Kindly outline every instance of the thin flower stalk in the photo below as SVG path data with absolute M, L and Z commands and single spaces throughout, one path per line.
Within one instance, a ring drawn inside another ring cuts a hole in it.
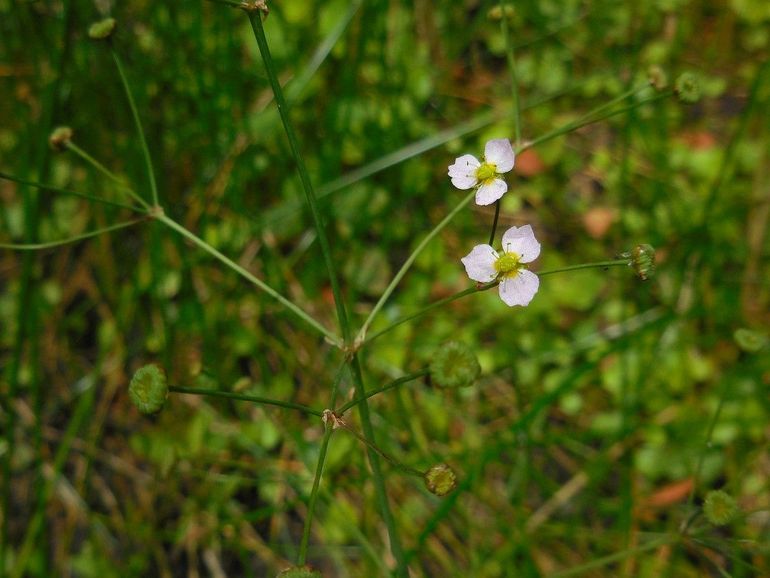
M 28 251 L 45 250 L 70 244 L 129 227 L 144 221 L 148 218 L 146 217 L 139 218 L 124 222 L 60 240 L 48 242 L 22 244 L 0 243 L 0 249 L 6 249 L 24 251 Z
M 369 390 L 363 399 L 368 399 L 391 389 L 393 389 L 401 385 L 418 379 L 426 376 L 430 373 L 428 369 L 424 369 L 401 377 L 390 382 L 385 385 L 378 388 Z M 353 407 L 361 403 L 363 400 L 354 399 L 345 404 L 334 412 L 338 415 L 342 415 Z
M 160 212 L 155 218 L 193 243 L 217 259 L 282 304 L 289 310 L 323 335 L 335 346 L 340 347 L 341 343 L 339 337 L 322 325 L 316 320 L 278 292 L 244 268 L 198 237 L 175 221 Z
M 268 405 L 288 409 L 297 410 L 303 413 L 314 416 L 322 417 L 322 412 L 301 404 L 268 398 L 260 396 L 251 395 L 205 388 L 194 388 L 179 386 L 169 386 L 168 390 L 175 393 L 197 395 L 252 402 L 262 405 Z
M 392 294 L 398 284 L 408 271 L 411 266 L 430 241 L 449 224 L 454 217 L 475 197 L 476 191 L 471 191 L 467 196 L 463 198 L 457 206 L 432 230 L 428 234 L 415 249 L 412 253 L 406 260 L 384 292 L 372 310 L 359 331 L 354 342 L 354 347 L 358 347 L 365 340 L 368 329 L 375 318 Z
M 293 126 L 289 117 L 289 112 L 282 88 L 277 76 L 265 34 L 261 14 L 256 10 L 248 10 L 247 14 L 252 27 L 285 131 L 297 168 L 305 195 L 312 214 L 333 294 L 339 323 L 343 339 L 347 343 L 350 333 L 347 315 L 339 284 L 337 271 L 333 260 L 324 222 L 311 181 L 304 162 Z
M 152 205 L 157 207 L 159 203 L 158 190 L 151 157 L 141 122 L 131 89 L 120 58 L 116 50 L 112 47 L 111 52 L 119 74 L 132 114 L 138 135 L 152 195 Z

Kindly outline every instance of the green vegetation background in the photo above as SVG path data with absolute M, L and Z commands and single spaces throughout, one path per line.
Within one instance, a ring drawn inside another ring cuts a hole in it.
M 531 223 L 543 246 L 538 269 L 605 260 L 646 241 L 658 248 L 658 276 L 644 283 L 622 268 L 546 277 L 531 307 L 508 309 L 490 292 L 467 297 L 380 338 L 363 354 L 369 388 L 420 368 L 446 339 L 461 339 L 476 349 L 484 375 L 474 388 L 448 393 L 417 382 L 372 400 L 374 424 L 382 450 L 417 468 L 445 460 L 457 470 L 462 486 L 446 499 L 432 496 L 415 480 L 387 467 L 387 485 L 415 576 L 768 576 L 769 350 L 743 351 L 732 337 L 739 327 L 766 331 L 770 321 L 767 224 L 770 211 L 770 84 L 770 4 L 762 0 L 701 1 L 519 0 L 509 21 L 523 103 L 522 137 L 533 140 L 644 81 L 649 65 L 658 64 L 673 78 L 686 69 L 699 74 L 703 99 L 689 107 L 669 97 L 620 114 L 523 153 L 502 206 L 501 227 Z M 165 366 L 174 385 L 244 391 L 322 408 L 342 356 L 248 284 L 160 226 L 149 224 L 37 254 L 0 250 L 0 384 L 2 415 L 3 486 L 6 565 L 11 569 L 26 539 L 31 545 L 27 576 L 272 576 L 295 559 L 323 424 L 288 411 L 174 394 L 157 418 L 144 418 L 129 404 L 126 387 L 134 369 L 153 360 Z M 74 142 L 147 194 L 147 178 L 127 102 L 108 51 L 87 39 L 88 24 L 109 14 L 119 21 L 114 44 L 123 58 L 147 135 L 165 211 L 331 327 L 336 325 L 325 269 L 248 20 L 239 10 L 201 2 L 0 2 L 0 172 L 117 200 L 111 184 L 72 154 L 53 155 L 46 139 L 57 124 L 74 128 Z M 495 1 L 275 0 L 265 26 L 313 181 L 324 196 L 333 248 L 357 325 L 414 246 L 460 199 L 445 170 L 460 153 L 480 154 L 487 138 L 514 137 L 511 87 L 502 26 L 488 15 Z M 362 445 L 342 431 L 332 441 L 311 542 L 310 561 L 327 576 L 385 576 L 391 561 Z M 469 286 L 458 258 L 488 238 L 492 210 L 465 209 L 417 261 L 374 328 Z M 82 233 L 126 218 L 122 211 L 0 180 L 0 242 L 50 241 Z M 695 517 L 688 539 L 675 539 L 709 489 L 733 493 L 746 515 L 719 531 Z

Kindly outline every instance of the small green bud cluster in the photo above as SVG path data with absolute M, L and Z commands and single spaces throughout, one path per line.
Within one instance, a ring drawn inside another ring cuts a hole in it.
M 515 10 L 513 6 L 508 4 L 504 5 L 499 4 L 494 6 L 487 12 L 487 16 L 490 20 L 494 21 L 498 21 L 502 20 L 504 14 L 508 20 L 511 20 L 515 14 Z
M 114 32 L 116 25 L 116 20 L 113 18 L 107 18 L 92 24 L 88 30 L 88 36 L 94 40 L 104 40 L 109 38 Z
M 446 343 L 436 351 L 430 365 L 430 374 L 433 383 L 440 387 L 449 388 L 467 387 L 473 384 L 480 374 L 481 370 L 480 364 L 472 350 L 462 342 L 451 341 Z
M 739 508 L 737 502 L 734 497 L 721 490 L 715 490 L 709 492 L 706 496 L 703 506 L 703 511 L 706 518 L 710 523 L 716 526 L 726 525 L 736 518 L 739 512 Z
M 648 79 L 650 84 L 656 91 L 660 92 L 664 90 L 668 87 L 668 78 L 666 73 L 663 68 L 657 65 L 651 65 L 648 70 Z
M 640 244 L 630 251 L 621 254 L 621 258 L 629 259 L 629 264 L 634 270 L 639 278 L 643 280 L 648 280 L 654 274 L 655 268 L 655 250 L 650 244 Z
M 456 488 L 457 484 L 457 478 L 455 473 L 449 465 L 442 463 L 431 467 L 424 475 L 424 482 L 427 489 L 433 494 L 437 496 L 445 496 Z
M 71 141 L 73 134 L 73 130 L 69 127 L 65 126 L 61 126 L 54 129 L 54 130 L 49 137 L 49 145 L 54 151 L 61 152 L 67 149 L 67 144 Z
M 639 277 L 643 280 L 647 280 L 654 274 L 655 266 L 655 250 L 650 244 L 637 245 L 631 252 L 632 266 Z
M 163 368 L 156 364 L 148 364 L 138 369 L 131 380 L 129 387 L 129 395 L 132 402 L 139 410 L 142 413 L 147 415 L 158 413 L 163 407 L 168 396 L 169 392 L 166 373 Z
M 700 99 L 701 93 L 700 84 L 695 74 L 687 72 L 680 75 L 677 79 L 675 85 L 675 93 L 680 102 L 687 104 L 694 104 Z
M 323 578 L 322 574 L 308 566 L 297 566 L 284 570 L 276 578 Z

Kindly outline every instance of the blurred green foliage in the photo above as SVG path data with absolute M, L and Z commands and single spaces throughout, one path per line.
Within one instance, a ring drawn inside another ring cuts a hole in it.
M 623 268 L 546 277 L 528 308 L 506 308 L 491 291 L 464 298 L 379 338 L 363 351 L 369 389 L 429 364 L 435 347 L 452 338 L 472 344 L 484 372 L 474 388 L 446 391 L 415 382 L 371 400 L 377 437 L 385 452 L 418 469 L 446 461 L 457 471 L 460 489 L 441 500 L 395 469 L 387 468 L 387 487 L 416 576 L 553 576 L 572 568 L 586 576 L 767 576 L 769 369 L 767 353 L 770 106 L 768 4 L 760 0 L 702 1 L 529 0 L 516 3 L 508 16 L 523 104 L 522 137 L 533 140 L 644 82 L 650 65 L 660 65 L 672 82 L 683 70 L 697 73 L 703 98 L 691 107 L 665 97 L 522 153 L 502 206 L 501 227 L 531 223 L 543 245 L 539 269 L 610 259 L 642 242 L 658 248 L 657 276 L 644 284 Z M 3 402 L 0 455 L 14 454 L 3 480 L 8 568 L 12 568 L 36 515 L 45 521 L 31 551 L 28 576 L 273 576 L 295 560 L 323 430 L 320 423 L 284 410 L 174 394 L 159 417 L 142 417 L 128 402 L 127 384 L 135 369 L 151 361 L 164 365 L 172 385 L 221 388 L 323 407 L 342 356 L 238 277 L 153 222 L 109 236 L 28 256 L 0 249 L 0 390 Z M 168 213 L 332 328 L 336 323 L 326 271 L 248 21 L 240 11 L 212 3 L 0 1 L 0 172 L 114 199 L 120 198 L 111 183 L 71 154 L 51 155 L 46 139 L 55 125 L 70 125 L 77 144 L 149 197 L 148 182 L 127 102 L 108 50 L 88 39 L 88 25 L 109 15 L 118 20 L 113 43 L 124 61 L 151 149 L 163 205 Z M 275 0 L 265 25 L 312 178 L 321 193 L 346 298 L 358 326 L 409 253 L 462 197 L 446 178 L 446 167 L 463 152 L 480 153 L 487 138 L 513 137 L 512 99 L 505 38 L 492 1 Z M 332 438 L 308 560 L 326 576 L 385 576 L 391 563 L 362 444 L 342 430 Z M 492 211 L 483 207 L 463 211 L 418 259 L 371 331 L 469 285 L 458 259 L 488 238 Z M 53 241 L 118 222 L 123 211 L 0 180 L 0 242 Z M 707 490 L 725 487 L 748 514 L 719 531 L 691 520 Z M 67 446 L 64 434 L 82 396 L 93 397 L 93 412 Z M 693 536 L 661 550 L 633 550 L 650 538 L 675 536 L 689 519 Z M 43 490 L 60 447 L 66 459 L 48 500 Z

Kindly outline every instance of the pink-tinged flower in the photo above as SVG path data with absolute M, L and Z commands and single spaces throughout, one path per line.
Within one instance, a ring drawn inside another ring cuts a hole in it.
M 459 189 L 465 190 L 477 187 L 476 200 L 477 205 L 489 205 L 501 198 L 508 188 L 507 184 L 501 175 L 512 170 L 515 160 L 515 154 L 509 139 L 495 139 L 487 142 L 485 147 L 484 162 L 480 162 L 474 155 L 467 154 L 457 158 L 454 164 L 449 166 L 448 173 L 453 185 Z
M 530 224 L 520 227 L 512 227 L 503 234 L 502 241 L 503 251 L 501 255 L 489 245 L 476 245 L 471 252 L 461 260 L 469 277 L 476 282 L 487 283 L 499 279 L 499 296 L 509 306 L 527 306 L 539 289 L 539 279 L 536 274 L 528 270 L 525 265 L 536 259 L 540 253 L 540 243 L 536 240 Z

